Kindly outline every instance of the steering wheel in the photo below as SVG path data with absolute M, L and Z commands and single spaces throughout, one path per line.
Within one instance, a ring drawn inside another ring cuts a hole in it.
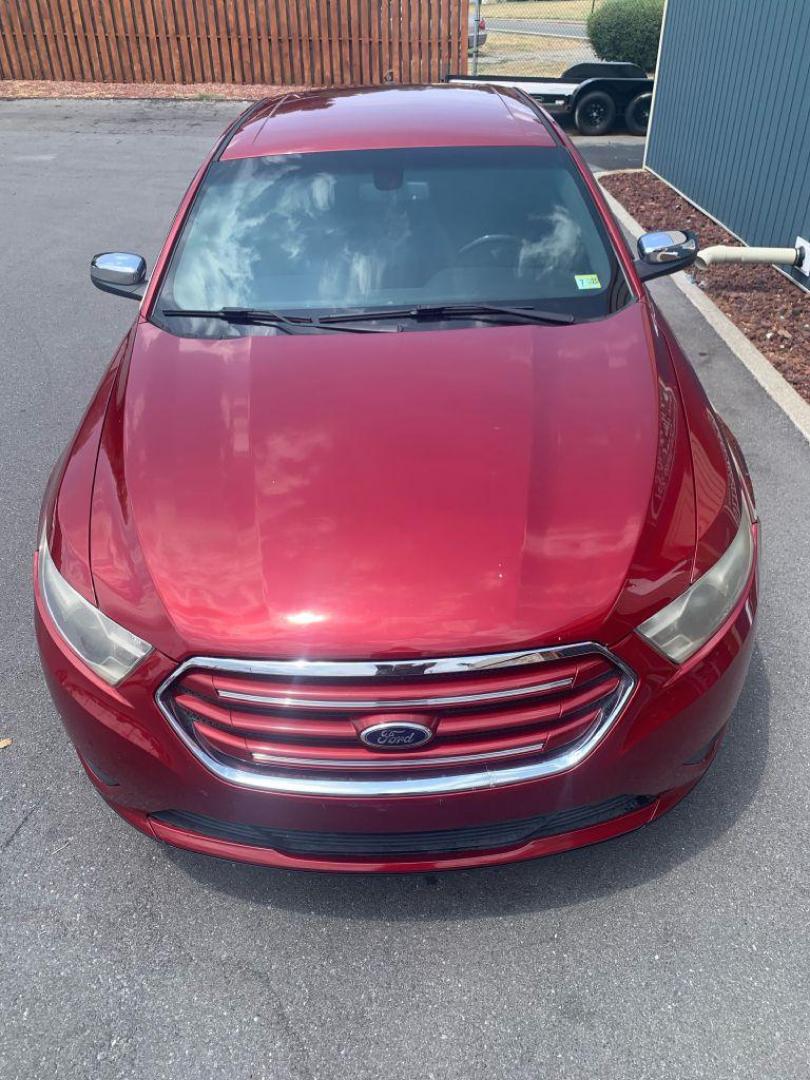
M 459 258 L 474 252 L 479 252 L 489 257 L 488 261 L 497 265 L 513 265 L 515 259 L 510 257 L 507 263 L 504 258 L 504 254 L 511 248 L 520 249 L 523 243 L 521 239 L 515 235 L 493 233 L 480 236 L 461 247 L 457 253 Z

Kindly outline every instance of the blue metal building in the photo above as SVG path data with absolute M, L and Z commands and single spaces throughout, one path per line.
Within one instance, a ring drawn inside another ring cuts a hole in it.
M 792 246 L 798 234 L 810 239 L 810 97 L 807 78 L 810 71 L 810 0 L 667 0 L 645 165 L 746 244 Z M 806 288 L 808 279 L 793 273 L 795 279 Z

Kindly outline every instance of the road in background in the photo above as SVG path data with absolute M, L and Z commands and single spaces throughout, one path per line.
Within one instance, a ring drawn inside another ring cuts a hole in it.
M 763 592 L 757 652 L 730 733 L 709 776 L 678 808 L 646 829 L 598 847 L 496 870 L 402 877 L 317 876 L 247 867 L 162 847 L 130 829 L 103 804 L 81 771 L 45 690 L 32 636 L 30 570 L 40 498 L 51 466 L 69 438 L 135 307 L 91 288 L 87 271 L 92 252 L 117 248 L 142 250 L 152 262 L 192 172 L 237 107 L 234 103 L 0 102 L 0 225 L 4 270 L 0 331 L 1 603 L 0 736 L 14 738 L 0 757 L 0 1076 L 21 1080 L 61 1077 L 71 1080 L 288 1080 L 528 1080 L 804 1080 L 808 1074 L 808 897 L 810 630 L 810 448 L 670 282 L 656 284 L 663 309 L 749 457 L 765 525 Z

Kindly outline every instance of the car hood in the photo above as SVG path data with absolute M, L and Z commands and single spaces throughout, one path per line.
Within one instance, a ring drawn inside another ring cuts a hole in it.
M 96 471 L 91 522 L 92 573 L 100 607 L 174 658 L 191 655 L 362 657 L 453 654 L 588 639 L 607 641 L 623 628 L 618 613 L 626 590 L 648 600 L 686 586 L 694 548 L 694 508 L 684 510 L 680 529 L 670 527 L 671 510 L 650 512 L 662 485 L 683 500 L 689 477 L 661 424 L 662 382 L 646 305 L 637 303 L 600 322 L 557 327 L 530 325 L 394 333 L 248 336 L 224 340 L 180 338 L 143 322 L 108 408 Z

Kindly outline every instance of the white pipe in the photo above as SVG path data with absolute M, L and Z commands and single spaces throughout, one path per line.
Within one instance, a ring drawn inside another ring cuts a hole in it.
M 722 245 L 717 245 L 700 250 L 695 261 L 696 268 L 703 271 L 710 266 L 723 263 L 728 264 L 774 264 L 796 266 L 801 261 L 802 255 L 801 249 L 773 247 L 738 247 Z

